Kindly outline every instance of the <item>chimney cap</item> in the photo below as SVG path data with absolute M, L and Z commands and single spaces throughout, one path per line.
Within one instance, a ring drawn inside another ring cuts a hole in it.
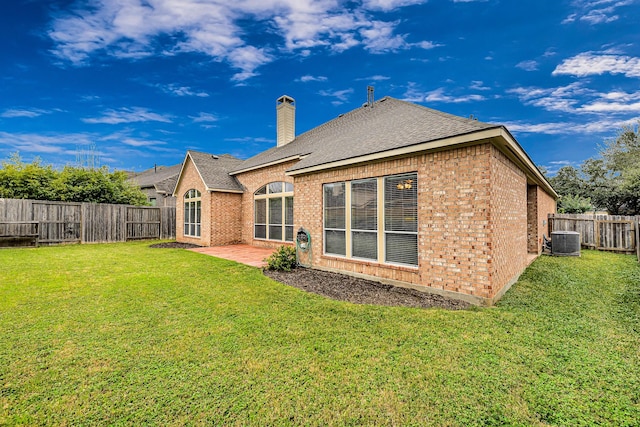
M 277 104 L 279 105 L 285 103 L 290 104 L 294 104 L 295 102 L 294 98 L 291 97 L 287 95 L 283 95 L 277 99 Z

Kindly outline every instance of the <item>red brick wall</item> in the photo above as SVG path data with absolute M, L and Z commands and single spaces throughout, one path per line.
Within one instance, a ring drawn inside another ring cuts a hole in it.
M 425 185 L 425 199 L 420 201 L 420 241 L 423 283 L 429 286 L 445 290 L 487 298 L 489 285 L 488 260 L 490 256 L 489 235 L 490 203 L 489 193 L 490 181 L 490 159 L 491 145 L 485 144 L 471 147 L 445 151 L 424 156 L 427 160 L 422 174 L 424 178 L 421 185 Z
M 210 231 L 211 227 L 210 218 L 211 220 L 211 195 L 207 190 L 190 158 L 187 158 L 186 164 L 184 165 L 183 172 L 175 192 L 177 201 L 176 218 L 176 239 L 178 242 L 191 243 L 203 246 L 209 246 L 211 239 Z M 200 191 L 202 199 L 201 200 L 201 234 L 200 238 L 184 236 L 184 194 L 189 190 L 194 188 Z
M 387 161 L 297 177 L 295 183 L 295 222 L 311 232 L 313 243 L 313 265 L 396 280 L 485 298 L 492 296 L 489 268 L 491 253 L 490 219 L 491 145 L 485 144 L 476 146 L 425 154 L 399 160 Z M 393 266 L 323 255 L 322 212 L 322 184 L 326 183 L 398 174 L 408 172 L 418 172 L 419 268 Z
M 269 182 L 282 181 L 294 183 L 294 231 L 301 226 L 311 233 L 313 258 L 313 266 L 372 276 L 487 299 L 492 298 L 524 270 L 527 260 L 527 183 L 525 174 L 490 143 L 474 146 L 421 154 L 401 159 L 384 161 L 293 177 L 286 176 L 284 171 L 296 162 L 294 161 L 236 175 L 246 190 L 242 195 L 215 193 L 211 196 L 203 194 L 203 237 L 197 244 L 224 244 L 239 241 L 257 246 L 278 247 L 284 242 L 253 239 L 254 191 Z M 419 264 L 416 268 L 323 255 L 323 184 L 399 174 L 415 171 L 418 175 L 418 234 Z M 203 186 L 192 165 L 187 165 L 178 189 L 179 203 L 185 191 Z M 552 199 L 538 189 L 535 196 L 539 206 L 537 214 L 538 222 L 544 221 Z M 193 241 L 182 236 L 182 211 L 178 209 L 178 241 Z
M 526 268 L 528 259 L 527 242 L 527 181 L 524 172 L 496 148 L 492 146 L 491 167 L 491 218 L 490 222 L 491 238 L 491 256 L 489 260 L 489 267 L 491 286 L 487 296 L 492 297 L 513 280 Z
M 211 226 L 210 235 L 210 246 L 224 245 L 233 244 L 241 242 L 242 234 L 242 194 L 218 192 L 213 192 L 211 195 L 211 215 L 210 222 Z
M 527 223 L 528 253 L 538 253 L 538 236 L 539 232 L 538 213 L 538 203 L 537 199 L 538 195 L 538 185 L 528 185 L 527 194 Z
M 243 243 L 264 247 L 278 247 L 284 244 L 290 244 L 280 241 L 270 241 L 253 238 L 254 234 L 253 226 L 254 220 L 254 193 L 262 186 L 269 183 L 278 181 L 294 183 L 293 178 L 285 175 L 285 171 L 298 161 L 292 161 L 252 171 L 247 172 L 236 175 L 237 178 L 246 189 L 242 196 L 241 219 L 241 236 L 240 238 Z M 297 189 L 294 184 L 294 233 L 297 229 L 298 221 L 296 211 L 298 202 L 297 199 Z
M 542 252 L 543 234 L 550 238 L 548 227 L 548 215 L 552 213 L 556 213 L 556 208 L 557 208 L 555 199 L 547 193 L 540 187 L 536 185 L 536 192 L 537 208 L 535 217 L 537 220 L 537 244 L 536 253 Z

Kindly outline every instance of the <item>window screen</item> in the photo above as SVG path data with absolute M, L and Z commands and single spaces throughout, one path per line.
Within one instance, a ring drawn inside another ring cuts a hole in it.
M 395 263 L 414 265 L 418 265 L 417 247 L 417 174 L 404 174 L 385 178 L 384 198 L 385 232 L 385 261 Z
M 346 235 L 345 204 L 345 182 L 338 183 L 326 184 L 323 186 L 324 198 L 324 215 L 325 253 L 329 254 L 346 255 Z
M 377 179 L 370 179 L 360 181 L 353 181 L 351 185 L 351 220 L 352 254 L 353 257 L 377 260 Z

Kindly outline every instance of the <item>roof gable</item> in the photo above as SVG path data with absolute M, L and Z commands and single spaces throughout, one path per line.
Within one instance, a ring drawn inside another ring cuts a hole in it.
M 189 150 L 186 155 L 183 167 L 174 186 L 174 192 L 178 185 L 183 174 L 185 167 L 190 159 L 208 191 L 235 192 L 243 192 L 243 187 L 234 176 L 229 175 L 231 171 L 236 169 L 243 161 L 227 154 L 219 156 L 207 153 Z

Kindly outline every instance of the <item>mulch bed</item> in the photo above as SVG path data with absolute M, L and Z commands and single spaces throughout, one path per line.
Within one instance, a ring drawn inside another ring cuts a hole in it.
M 201 246 L 189 243 L 169 242 L 164 242 L 166 243 L 161 243 L 153 244 L 148 247 L 153 248 L 175 248 L 186 249 L 197 248 Z
M 341 274 L 305 268 L 297 268 L 289 272 L 264 270 L 265 275 L 281 283 L 309 292 L 314 293 L 336 300 L 345 301 L 357 304 L 365 304 L 389 306 L 401 306 L 419 308 L 440 308 L 452 310 L 459 310 L 471 307 L 470 303 L 407 288 L 403 288 Z M 153 248 L 179 248 L 186 249 L 200 247 L 189 243 L 167 242 L 149 245 Z
M 265 275 L 281 283 L 324 296 L 335 300 L 346 301 L 357 304 L 366 304 L 390 306 L 401 306 L 419 308 L 441 308 L 453 310 L 467 309 L 472 306 L 469 303 L 407 288 L 403 288 L 341 274 L 305 268 L 297 268 L 289 272 L 264 270 Z

